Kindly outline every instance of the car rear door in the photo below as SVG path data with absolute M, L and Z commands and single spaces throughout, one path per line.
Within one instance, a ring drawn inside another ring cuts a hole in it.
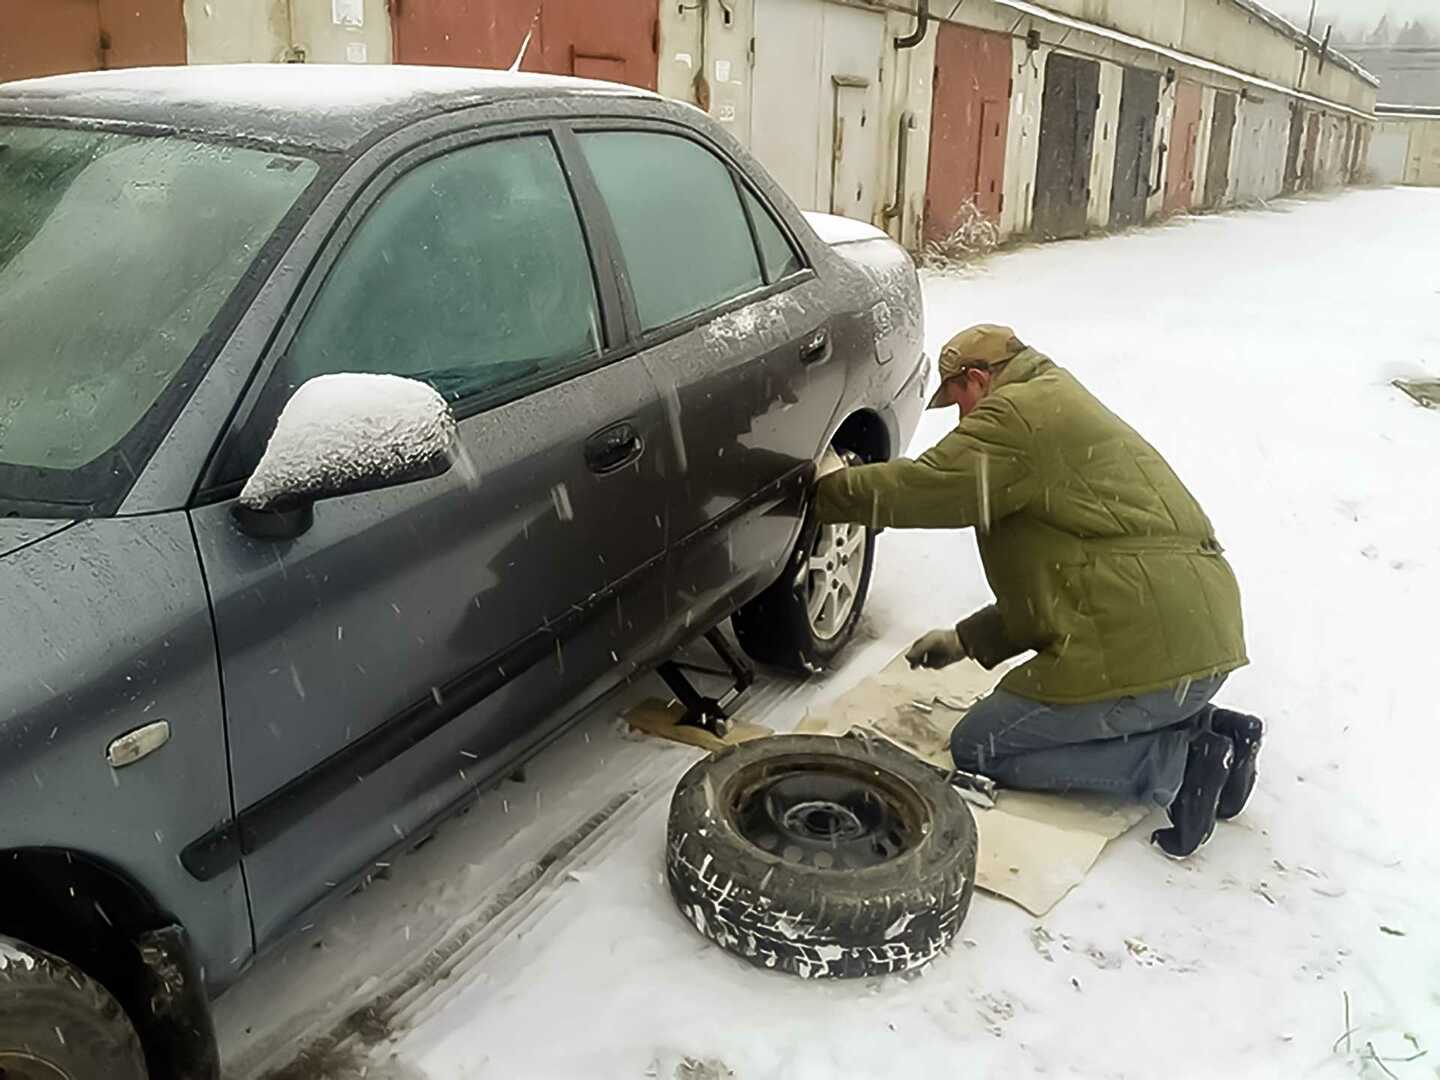
M 735 603 L 774 580 L 798 530 L 809 471 L 832 423 L 846 382 L 845 366 L 837 360 L 823 284 L 806 262 L 800 245 L 743 170 L 720 147 L 687 128 L 657 123 L 597 124 L 581 127 L 576 137 L 613 228 L 624 261 L 623 290 L 645 362 L 660 390 L 669 432 L 667 519 L 672 605 L 697 632 L 729 614 Z
M 319 503 L 310 530 L 286 542 L 251 538 L 236 528 L 228 497 L 195 508 L 192 517 L 212 598 L 222 666 L 237 822 L 191 846 L 186 858 L 201 877 L 243 852 L 258 942 L 273 937 L 298 914 L 547 735 L 559 706 L 617 681 L 638 639 L 659 621 L 664 489 L 657 471 L 664 418 L 653 382 L 613 321 L 615 286 L 604 252 L 584 230 L 553 134 L 533 127 L 458 133 L 414 150 L 369 184 L 295 304 L 222 457 L 216 478 L 224 495 L 252 469 L 283 402 L 305 379 L 332 372 L 385 372 L 426 380 L 450 399 L 459 421 L 460 459 L 445 477 Z

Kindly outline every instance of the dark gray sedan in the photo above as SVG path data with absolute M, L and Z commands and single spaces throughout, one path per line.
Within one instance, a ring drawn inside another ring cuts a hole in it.
M 864 530 L 806 528 L 807 490 L 828 446 L 875 461 L 902 451 L 919 418 L 926 378 L 919 290 L 911 260 L 878 229 L 801 213 L 735 141 L 698 111 L 623 86 L 479 71 L 284 66 L 111 72 L 0 85 L 0 1075 L 12 1080 L 216 1076 L 208 1003 L 286 930 L 555 736 L 578 710 L 732 616 L 740 644 L 758 660 L 803 672 L 822 668 L 854 632 L 869 576 L 874 539 Z

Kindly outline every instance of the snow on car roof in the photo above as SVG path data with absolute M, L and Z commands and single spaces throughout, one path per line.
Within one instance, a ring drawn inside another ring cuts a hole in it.
M 218 135 L 336 149 L 348 148 L 376 130 L 456 108 L 506 99 L 590 95 L 652 96 L 649 92 L 618 84 L 549 75 L 479 69 L 384 65 L 239 64 L 142 68 L 71 74 L 0 84 L 0 116 L 88 118 L 166 126 Z

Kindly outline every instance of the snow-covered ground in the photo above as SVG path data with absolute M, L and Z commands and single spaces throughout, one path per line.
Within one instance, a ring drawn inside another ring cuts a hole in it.
M 660 874 L 668 791 L 694 752 L 624 736 L 609 705 L 414 855 L 269 958 L 220 1004 L 221 1035 L 235 1080 L 264 1075 L 317 1035 L 329 1036 L 291 1077 L 484 1078 L 850 1078 L 968 1076 L 1440 1077 L 1440 629 L 1440 414 L 1421 409 L 1387 384 L 1398 375 L 1440 376 L 1440 191 L 1386 189 L 1190 221 L 1126 236 L 1026 249 L 995 258 L 973 273 L 926 283 L 932 352 L 956 327 L 1001 320 L 1073 371 L 1162 450 L 1206 506 L 1242 582 L 1253 666 L 1231 678 L 1222 700 L 1270 721 L 1259 789 L 1247 812 L 1191 861 L 1171 863 L 1144 842 L 1151 822 L 1110 847 L 1085 883 L 1044 920 L 978 893 L 959 948 L 912 979 L 822 985 L 753 970 L 706 943 L 674 912 Z M 988 599 L 969 535 L 890 532 L 882 538 L 863 641 L 837 673 L 804 686 L 769 681 L 752 696 L 746 715 L 781 728 L 877 669 L 918 632 L 953 621 Z M 934 442 L 953 416 L 928 416 L 916 445 Z

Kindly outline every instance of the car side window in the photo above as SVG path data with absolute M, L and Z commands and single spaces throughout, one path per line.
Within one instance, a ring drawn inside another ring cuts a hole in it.
M 580 134 L 580 143 L 613 222 L 629 274 L 643 330 L 648 333 L 764 286 L 765 278 L 736 185 L 728 165 L 698 143 L 677 135 L 639 131 L 612 131 Z
M 767 207 L 747 188 L 742 188 L 744 202 L 754 229 L 755 239 L 760 251 L 762 265 L 767 283 L 773 284 L 802 269 L 803 264 L 796 250 Z
M 401 177 L 370 210 L 337 260 L 287 351 L 285 363 L 296 385 L 316 375 L 337 372 L 389 373 L 427 381 L 451 401 L 460 400 L 593 358 L 598 352 L 598 307 L 590 261 L 574 202 L 553 145 L 546 136 L 531 136 L 471 146 L 426 162 Z
M 552 141 L 546 136 L 524 136 L 469 146 L 427 161 L 401 176 L 368 211 L 334 263 L 221 471 L 223 482 L 242 478 L 254 469 L 280 409 L 298 386 L 317 375 L 344 372 L 396 374 L 429 383 L 451 402 L 510 398 L 566 369 L 584 367 L 601 351 L 597 295 L 589 254 L 572 194 Z

